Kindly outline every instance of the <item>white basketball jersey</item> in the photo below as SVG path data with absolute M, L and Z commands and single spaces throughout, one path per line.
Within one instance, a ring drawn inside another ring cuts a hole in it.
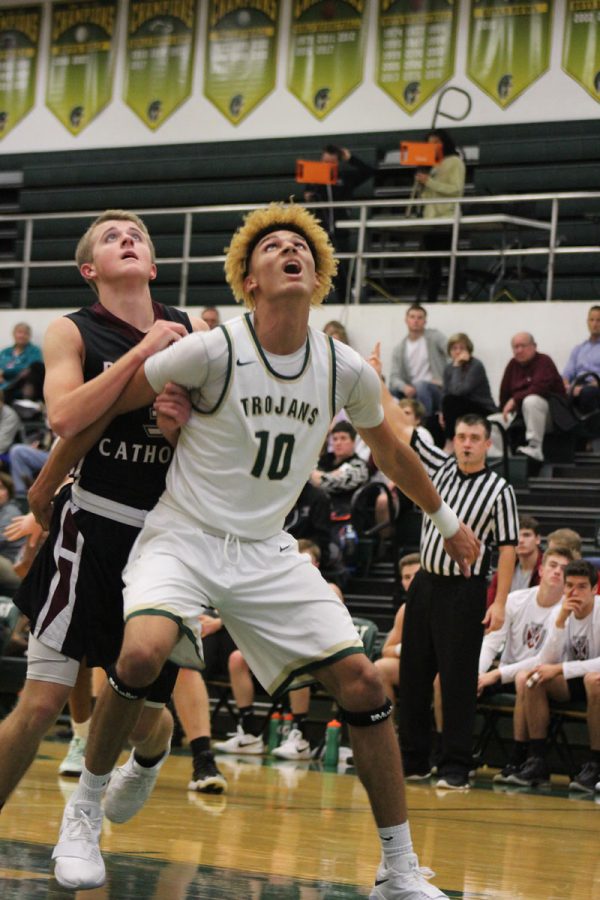
M 336 391 L 338 369 L 336 357 L 340 345 L 319 331 L 309 328 L 304 357 L 299 360 L 297 375 L 282 375 L 271 366 L 255 335 L 250 315 L 246 314 L 222 326 L 229 347 L 222 391 L 211 410 L 197 404 L 188 424 L 182 429 L 161 502 L 183 512 L 200 525 L 251 540 L 265 539 L 281 532 L 285 518 L 315 466 L 333 416 L 357 391 L 357 383 L 368 385 L 368 399 L 356 404 L 365 428 L 381 422 L 377 378 L 373 389 L 364 362 L 349 348 L 343 348 L 344 370 L 352 374 L 341 379 L 350 386 Z M 174 365 L 159 362 L 155 367 L 149 360 L 145 371 L 155 387 L 170 377 L 184 384 L 182 377 L 173 377 Z M 188 345 L 213 347 L 222 338 L 192 336 Z M 185 352 L 184 340 L 165 352 L 175 358 Z M 193 387 L 192 375 L 186 382 Z M 186 362 L 186 373 L 193 368 Z

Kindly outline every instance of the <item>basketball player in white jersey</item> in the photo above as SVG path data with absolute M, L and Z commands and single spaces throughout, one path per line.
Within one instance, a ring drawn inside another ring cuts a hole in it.
M 349 614 L 305 555 L 298 553 L 295 541 L 282 528 L 284 518 L 312 471 L 333 414 L 344 408 L 386 474 L 432 518 L 446 539 L 446 547 L 466 575 L 479 550 L 478 541 L 441 500 L 411 449 L 397 441 L 383 417 L 378 376 L 354 351 L 308 326 L 310 304 L 319 304 L 329 291 L 336 264 L 327 237 L 312 215 L 298 205 L 274 205 L 251 213 L 233 238 L 226 261 L 226 275 L 237 299 L 243 299 L 251 311 L 208 334 L 188 336 L 138 370 L 113 411 L 115 416 L 152 400 L 166 381 L 179 383 L 191 392 L 193 413 L 181 432 L 163 496 L 148 517 L 124 575 L 126 629 L 121 655 L 99 700 L 80 785 L 68 805 L 55 854 L 55 874 L 60 883 L 75 889 L 102 885 L 106 874 L 99 850 L 102 790 L 154 674 L 166 658 L 199 664 L 198 616 L 211 601 L 259 680 L 276 694 L 315 676 L 337 700 L 350 730 L 356 767 L 368 794 L 380 834 L 383 856 L 371 897 L 375 900 L 422 900 L 447 896 L 428 883 L 412 850 L 398 745 L 389 716 L 391 708 L 373 664 L 368 661 Z M 93 437 L 94 425 L 72 441 L 70 450 L 76 458 Z M 73 813 L 84 803 L 92 828 L 81 829 Z

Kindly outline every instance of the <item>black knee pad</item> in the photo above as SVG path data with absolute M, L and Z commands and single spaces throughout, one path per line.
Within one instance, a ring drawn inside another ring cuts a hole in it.
M 393 707 L 390 700 L 386 699 L 385 703 L 381 707 L 365 712 L 360 712 L 350 711 L 340 708 L 341 717 L 344 722 L 350 726 L 355 727 L 366 727 L 378 724 L 387 719 L 391 715 Z
M 140 688 L 132 687 L 128 685 L 120 679 L 116 672 L 116 667 L 113 665 L 106 669 L 107 676 L 109 685 L 121 698 L 132 701 L 136 701 L 144 698 L 148 695 L 149 686 Z

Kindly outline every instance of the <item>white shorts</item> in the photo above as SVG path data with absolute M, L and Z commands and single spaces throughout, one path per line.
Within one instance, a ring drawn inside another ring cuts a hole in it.
M 180 665 L 201 667 L 200 627 L 197 619 L 207 607 L 214 606 L 234 641 L 257 678 L 269 694 L 276 694 L 312 681 L 312 671 L 352 653 L 365 651 L 349 613 L 305 554 L 298 553 L 296 540 L 285 532 L 264 541 L 242 541 L 230 535 L 224 538 L 207 533 L 160 503 L 148 516 L 144 527 L 133 548 L 124 574 L 124 613 L 126 619 L 136 615 L 160 613 L 179 623 L 181 636 L 170 658 Z
M 73 659 L 39 641 L 31 632 L 28 639 L 26 679 L 64 685 L 70 687 L 75 685 L 81 664 L 79 660 Z M 145 699 L 144 706 L 158 709 L 166 706 L 166 701 L 150 699 Z
M 65 685 L 71 687 L 75 686 L 80 666 L 80 662 L 65 655 L 59 651 L 40 642 L 31 632 L 28 639 L 26 679 Z

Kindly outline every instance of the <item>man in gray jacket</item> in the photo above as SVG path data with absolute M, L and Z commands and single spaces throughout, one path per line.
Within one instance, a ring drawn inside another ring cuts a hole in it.
M 426 328 L 427 312 L 423 307 L 415 303 L 408 308 L 405 319 L 408 331 L 407 336 L 393 349 L 389 386 L 390 392 L 397 397 L 417 398 L 424 406 L 428 417 L 440 409 L 444 368 L 448 362 L 446 337 L 439 330 Z

